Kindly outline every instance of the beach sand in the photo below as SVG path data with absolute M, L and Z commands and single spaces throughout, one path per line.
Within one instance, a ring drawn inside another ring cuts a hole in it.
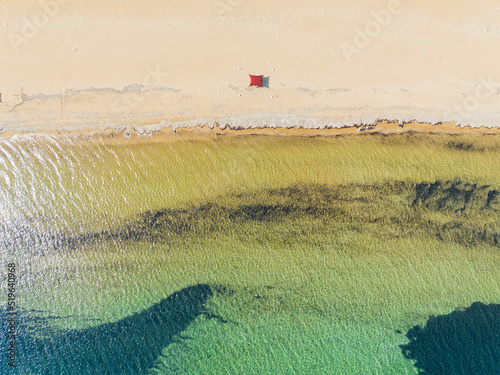
M 473 2 L 392 0 L 376 2 L 363 0 L 345 1 L 281 1 L 203 0 L 182 2 L 149 0 L 138 5 L 135 1 L 110 2 L 90 1 L 23 0 L 17 3 L 1 3 L 0 40 L 0 132 L 4 136 L 25 132 L 156 132 L 203 125 L 225 132 L 253 127 L 265 134 L 299 134 L 305 129 L 323 129 L 308 134 L 361 133 L 365 125 L 377 125 L 373 131 L 396 132 L 412 130 L 450 132 L 498 126 L 500 90 L 499 42 L 500 38 L 500 4 L 491 0 Z M 250 87 L 248 74 L 261 74 L 268 78 L 264 88 Z M 354 127 L 348 130 L 328 130 L 345 127 Z

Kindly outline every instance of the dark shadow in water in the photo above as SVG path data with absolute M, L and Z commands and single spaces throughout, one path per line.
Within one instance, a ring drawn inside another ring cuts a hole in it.
M 204 313 L 203 306 L 213 292 L 209 285 L 199 284 L 181 290 L 149 308 L 114 323 L 107 323 L 91 328 L 76 330 L 65 330 L 40 339 L 30 335 L 20 326 L 17 343 L 17 366 L 11 374 L 31 373 L 45 375 L 66 375 L 143 374 L 154 365 L 154 361 L 160 356 L 163 349 L 173 342 L 174 336 L 185 330 L 196 317 Z M 0 365 L 3 373 L 7 373 L 6 355 L 2 354 Z M 6 332 L 5 312 L 2 317 L 3 332 Z M 28 321 L 25 317 L 19 320 Z
M 406 336 L 411 340 L 408 344 L 400 346 L 405 357 L 416 361 L 415 365 L 423 375 L 500 375 L 500 304 L 487 305 L 476 302 L 467 309 L 436 317 L 430 317 L 424 328 L 416 326 L 409 330 Z

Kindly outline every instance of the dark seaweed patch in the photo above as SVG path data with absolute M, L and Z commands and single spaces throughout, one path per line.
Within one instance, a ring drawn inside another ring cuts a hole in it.
M 479 148 L 473 144 L 471 143 L 455 141 L 451 141 L 447 143 L 446 142 L 446 147 L 453 149 L 464 151 L 484 151 L 484 149 L 483 148 Z
M 476 301 L 469 308 L 446 315 L 429 317 L 425 327 L 416 326 L 410 329 L 406 336 L 410 340 L 408 344 L 400 346 L 405 357 L 416 361 L 415 365 L 419 370 L 421 374 L 434 375 L 498 375 L 500 371 L 500 305 L 496 304 L 486 305 Z
M 494 208 L 492 209 L 500 210 L 500 191 L 496 190 L 490 190 L 487 197 L 486 204 L 486 208 Z
M 380 184 L 332 186 L 322 185 L 296 185 L 286 188 L 261 190 L 246 194 L 228 194 L 200 205 L 176 209 L 165 209 L 145 212 L 125 226 L 96 233 L 85 233 L 70 237 L 61 233 L 29 233 L 29 228 L 24 228 L 18 237 L 10 235 L 9 247 L 25 246 L 42 253 L 64 249 L 75 249 L 109 241 L 140 241 L 169 244 L 175 241 L 185 241 L 196 238 L 201 239 L 218 234 L 228 233 L 236 228 L 252 231 L 248 238 L 256 243 L 279 240 L 282 246 L 307 238 L 310 244 L 316 244 L 319 237 L 325 238 L 340 230 L 362 232 L 376 236 L 431 236 L 443 241 L 450 241 L 472 246 L 482 243 L 499 246 L 500 228 L 500 191 L 489 186 L 468 183 L 461 181 L 438 181 L 413 184 L 399 181 Z M 280 228 L 287 228 L 287 236 L 283 236 Z
M 286 188 L 264 190 L 254 193 L 223 197 L 200 206 L 177 210 L 162 210 L 145 213 L 131 225 L 114 232 L 105 232 L 78 239 L 84 241 L 106 238 L 159 242 L 167 241 L 175 235 L 184 235 L 190 233 L 198 235 L 209 235 L 214 232 L 223 232 L 233 227 L 253 223 L 263 224 L 300 222 L 304 220 L 313 220 L 315 229 L 307 233 L 297 229 L 297 235 L 313 237 L 318 234 L 326 235 L 336 230 L 372 231 L 378 235 L 408 235 L 425 233 L 443 241 L 451 241 L 473 246 L 482 243 L 498 246 L 500 234 L 500 192 L 488 186 L 481 186 L 460 181 L 436 181 L 432 183 L 409 184 L 402 182 L 391 182 L 375 185 L 328 186 L 324 185 L 297 185 Z M 444 213 L 448 219 L 443 224 L 441 220 L 435 220 L 433 215 L 435 211 Z
M 465 183 L 461 181 L 448 181 L 444 182 L 438 181 L 431 183 L 420 183 L 415 186 L 416 195 L 413 201 L 413 206 L 423 205 L 428 208 L 438 210 L 463 211 L 467 209 L 485 209 L 500 210 L 500 198 L 499 200 L 500 191 L 487 186 L 479 186 L 476 184 Z

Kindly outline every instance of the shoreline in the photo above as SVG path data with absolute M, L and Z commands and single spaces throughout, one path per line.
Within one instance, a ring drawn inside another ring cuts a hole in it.
M 322 137 L 331 137 L 351 135 L 367 135 L 371 134 L 392 135 L 411 133 L 442 134 L 457 135 L 500 135 L 500 127 L 481 127 L 461 126 L 452 121 L 434 124 L 425 122 L 414 121 L 404 122 L 384 120 L 379 120 L 372 124 L 351 125 L 336 127 L 326 127 L 318 128 L 297 126 L 293 127 L 270 126 L 266 127 L 242 127 L 229 124 L 220 124 L 216 121 L 212 123 L 207 122 L 195 125 L 183 123 L 166 124 L 166 123 L 144 125 L 140 126 L 136 125 L 124 126 L 112 125 L 95 128 L 52 129 L 34 128 L 22 131 L 8 131 L 0 132 L 0 141 L 19 137 L 40 135 L 82 138 L 109 143 L 133 142 L 142 143 L 182 140 L 200 140 L 213 139 L 220 136 L 234 136 L 257 135 L 281 136 Z

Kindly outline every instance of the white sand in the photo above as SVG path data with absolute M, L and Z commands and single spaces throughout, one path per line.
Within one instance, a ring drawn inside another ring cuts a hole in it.
M 228 123 L 236 127 L 321 127 L 371 123 L 379 119 L 406 121 L 413 120 L 432 123 L 452 121 L 471 126 L 498 126 L 500 112 L 500 4 L 493 0 L 440 0 L 386 0 L 315 1 L 253 0 L 143 1 L 123 0 L 119 2 L 90 0 L 56 0 L 20 0 L 0 3 L 0 52 L 0 131 L 26 131 L 34 129 L 100 128 L 112 126 L 154 124 L 189 126 L 201 123 Z M 269 88 L 248 88 L 248 73 L 269 76 Z M 385 12 L 380 23 L 373 12 Z M 365 30 L 362 37 L 357 30 Z

